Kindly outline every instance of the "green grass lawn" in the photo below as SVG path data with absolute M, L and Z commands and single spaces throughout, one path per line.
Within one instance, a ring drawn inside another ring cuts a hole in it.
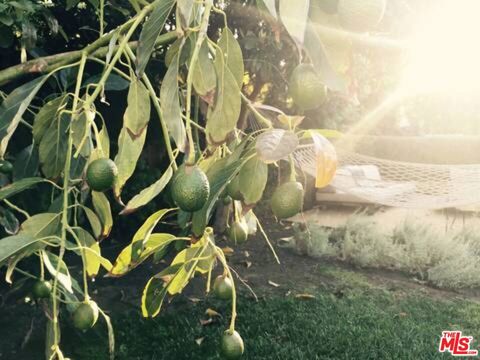
M 279 289 L 257 302 L 245 297 L 239 299 L 237 329 L 245 340 L 246 351 L 244 359 L 421 359 L 433 359 L 444 358 L 437 351 L 441 330 L 461 330 L 467 335 L 472 335 L 477 340 L 480 336 L 480 306 L 469 300 L 447 300 L 430 295 L 420 290 L 404 289 L 389 290 L 369 285 L 368 281 L 358 276 L 354 272 L 331 270 L 337 277 L 343 291 L 324 288 L 308 289 L 309 293 L 314 295 L 316 299 L 306 300 L 295 298 L 294 293 L 285 297 Z M 116 330 L 118 359 L 217 359 L 218 340 L 223 330 L 227 327 L 229 311 L 225 304 L 211 299 L 195 304 L 185 299 L 177 302 L 176 306 L 152 320 L 141 319 L 137 312 L 118 314 L 113 319 Z M 98 327 L 83 336 L 73 333 L 65 336 L 65 353 L 78 360 L 108 359 L 103 329 Z M 208 319 L 204 312 L 208 307 L 226 315 L 207 326 L 200 325 L 200 319 Z M 194 340 L 204 338 L 200 346 Z

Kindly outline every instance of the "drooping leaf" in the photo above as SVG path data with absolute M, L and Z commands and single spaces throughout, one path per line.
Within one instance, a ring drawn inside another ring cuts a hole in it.
M 190 0 L 177 0 L 177 7 L 179 10 L 181 16 L 181 20 L 184 27 L 188 27 L 190 23 L 194 1 Z
M 124 127 L 126 127 L 133 138 L 139 137 L 144 130 L 148 123 L 150 118 L 150 108 L 151 108 L 149 95 L 148 91 L 141 81 L 137 79 L 135 79 L 131 82 L 128 94 L 128 106 L 124 115 Z
M 152 200 L 158 195 L 159 195 L 171 179 L 173 172 L 170 166 L 161 177 L 158 181 L 146 188 L 136 195 L 127 203 L 126 207 L 122 210 L 120 214 L 123 215 L 129 214 L 135 211 L 139 208 L 147 204 Z
M 282 129 L 272 129 L 264 132 L 256 138 L 256 149 L 258 157 L 267 164 L 275 162 L 285 158 L 294 151 L 295 151 L 299 143 L 298 137 L 291 131 Z
M 172 43 L 168 48 L 165 55 L 165 65 L 169 68 L 171 64 L 174 59 L 178 54 L 180 50 L 184 45 L 186 40 L 182 37 L 183 38 L 179 38 Z
M 72 154 L 70 172 L 70 177 L 72 180 L 81 179 L 84 171 L 87 164 L 87 159 L 81 156 L 76 157 Z
M 2 158 L 6 151 L 10 139 L 17 127 L 24 113 L 37 93 L 48 78 L 46 75 L 35 79 L 17 88 L 9 94 L 0 106 L 0 155 Z
M 82 228 L 76 228 L 74 230 L 80 244 L 82 246 L 90 250 L 80 250 L 84 252 L 85 263 L 85 267 L 88 275 L 92 277 L 97 275 L 101 264 L 100 260 L 101 256 L 101 252 L 100 247 L 98 243 L 87 231 Z
M 69 123 L 68 115 L 64 115 L 57 121 L 52 123 L 43 136 L 39 146 L 39 155 L 42 171 L 47 178 L 56 178 L 61 174 L 64 168 L 66 159 L 67 149 L 67 131 Z
M 115 341 L 114 330 L 109 316 L 105 314 L 105 312 L 100 309 L 100 314 L 103 316 L 107 326 L 108 336 L 109 348 L 110 360 L 114 360 L 115 356 Z
M 20 252 L 24 250 L 29 246 L 37 242 L 38 239 L 28 234 L 21 234 L 17 235 L 6 237 L 0 240 L 0 266 L 7 260 L 11 257 Z
M 66 100 L 66 96 L 62 95 L 48 102 L 40 109 L 35 118 L 33 125 L 33 136 L 36 143 L 39 144 L 43 136 L 54 121 L 56 121 L 58 115 L 58 111 L 62 108 Z
M 133 173 L 144 146 L 147 130 L 147 126 L 150 115 L 150 101 L 148 93 L 143 84 L 138 80 L 134 80 L 131 85 L 128 96 L 128 105 L 124 115 L 123 123 L 123 127 L 120 133 L 118 141 L 118 152 L 115 158 L 115 162 L 118 169 L 118 175 L 114 187 L 114 193 L 119 199 L 122 188 Z
M 120 76 L 115 74 L 110 74 L 105 83 L 104 88 L 105 91 L 122 91 L 128 88 L 130 83 L 127 80 Z M 102 74 L 98 74 L 88 78 L 83 84 L 83 88 L 89 85 L 98 83 L 100 79 Z
M 261 200 L 268 178 L 268 165 L 256 156 L 246 162 L 239 173 L 239 178 L 240 190 L 243 196 L 243 200 L 246 205 L 252 205 Z
M 299 0 L 295 1 L 285 0 L 280 0 L 280 8 L 279 6 L 281 20 L 291 37 L 300 44 L 303 44 L 304 40 L 306 27 L 308 19 L 310 0 Z
M 345 93 L 347 90 L 347 85 L 345 79 L 343 78 L 335 71 L 331 65 L 324 46 L 318 35 L 314 25 L 310 21 L 307 25 L 304 42 L 304 46 L 312 61 L 315 69 L 325 85 L 332 90 Z
M 169 294 L 174 295 L 182 292 L 185 287 L 197 271 L 202 274 L 206 274 L 210 269 L 215 259 L 215 248 L 209 240 L 208 238 L 209 234 L 205 235 L 190 247 L 179 252 L 172 262 L 171 266 L 182 264 L 175 276 L 168 285 L 167 290 Z
M 109 234 L 113 225 L 113 221 L 111 211 L 110 204 L 107 198 L 104 193 L 92 191 L 92 201 L 95 212 L 98 216 L 102 224 L 102 228 L 101 237 L 107 237 Z
M 103 151 L 103 156 L 107 158 L 110 158 L 110 140 L 107 127 L 106 128 L 105 123 L 102 128 L 99 132 L 99 137 L 96 141 L 101 145 L 102 153 Z
M 215 62 L 215 66 L 217 77 L 217 88 L 215 105 L 207 120 L 206 129 L 206 133 L 208 142 L 213 145 L 217 145 L 223 143 L 227 137 L 235 128 L 240 114 L 241 104 L 240 90 L 237 82 L 234 76 L 226 65 L 221 55 L 216 57 Z
M 218 161 L 208 170 L 206 174 L 208 178 L 210 186 L 210 194 L 206 203 L 202 209 L 194 213 L 192 219 L 192 231 L 195 236 L 202 236 L 205 230 L 211 215 L 212 210 L 221 193 L 223 192 L 228 184 L 237 174 L 245 162 L 240 159 L 229 162 L 229 158 L 225 158 Z
M 238 85 L 239 89 L 241 89 L 243 83 L 244 71 L 244 65 L 242 51 L 240 46 L 237 40 L 229 28 L 225 28 L 223 31 L 218 43 L 218 45 L 221 50 L 221 54 L 223 54 L 225 66 L 229 69 L 236 81 Z
M 185 151 L 186 135 L 185 127 L 181 117 L 182 112 L 180 106 L 178 91 L 178 81 L 179 55 L 178 53 L 173 59 L 162 82 L 160 93 L 160 101 L 164 120 L 171 136 L 174 140 L 179 150 Z
M 190 247 L 183 250 L 179 252 L 172 262 L 171 266 L 179 263 L 183 263 L 187 272 L 192 271 L 195 267 L 194 271 L 202 274 L 206 274 L 209 270 L 211 266 L 212 262 L 215 258 L 215 249 L 211 242 L 203 237 L 201 239 Z M 169 292 L 173 294 L 177 289 L 172 288 Z
M 136 72 L 139 77 L 142 75 L 153 51 L 157 39 L 164 27 L 169 14 L 175 4 L 175 0 L 164 0 L 157 5 L 143 25 L 143 28 L 140 35 L 137 51 L 137 65 Z
M 85 109 L 80 115 L 73 118 L 71 122 L 72 138 L 73 144 L 78 153 L 85 157 L 89 157 L 93 147 L 92 138 L 91 123 L 95 117 L 95 113 L 93 110 L 89 110 Z
M 100 239 L 102 234 L 102 225 L 98 217 L 94 211 L 87 207 L 83 206 L 82 205 L 82 209 L 83 209 L 92 229 L 94 237 L 97 239 Z
M 167 293 L 167 289 L 169 284 L 175 276 L 181 267 L 181 264 L 179 264 L 174 266 L 170 266 L 150 279 L 144 289 L 142 296 L 142 315 L 145 317 L 153 317 L 157 316 L 160 311 L 165 297 Z
M 41 251 L 42 257 L 44 263 L 46 268 L 52 276 L 52 277 L 57 278 L 58 282 L 70 293 L 73 293 L 72 284 L 72 279 L 69 272 L 68 268 L 63 260 L 62 260 L 56 255 L 48 251 Z M 59 269 L 57 273 L 57 267 L 60 262 Z
M 134 261 L 137 260 L 143 251 L 144 247 L 150 236 L 155 227 L 162 218 L 173 209 L 163 209 L 158 211 L 151 215 L 137 231 L 134 236 L 131 243 L 133 248 L 132 258 Z
M 41 213 L 30 217 L 21 224 L 20 233 L 30 235 L 38 239 L 41 238 L 49 238 L 47 237 L 58 235 L 60 230 L 61 214 L 51 213 Z
M 34 177 L 37 173 L 39 164 L 39 158 L 38 149 L 32 144 L 22 150 L 17 156 L 13 165 L 13 181 L 21 180 L 21 179 Z
M 0 224 L 4 229 L 6 233 L 10 235 L 14 235 L 18 233 L 20 225 L 19 221 L 13 212 L 8 209 L 3 209 L 5 208 L 0 207 Z
M 119 198 L 123 187 L 127 181 L 133 174 L 138 160 L 143 149 L 147 133 L 147 128 L 144 129 L 140 136 L 136 138 L 132 138 L 130 134 L 126 128 L 123 128 L 120 133 L 118 140 L 119 149 L 114 161 L 118 169 L 117 179 L 114 186 L 114 192 L 116 197 Z
M 31 178 L 27 178 L 16 181 L 4 187 L 0 188 L 0 201 L 6 199 L 27 189 L 37 184 L 46 181 L 42 178 L 38 177 Z
M 132 244 L 131 244 L 124 248 L 118 256 L 111 270 L 109 275 L 116 277 L 124 275 L 136 267 L 153 254 L 155 254 L 160 251 L 167 249 L 172 242 L 178 240 L 178 238 L 171 234 L 163 233 L 154 233 L 149 236 L 147 241 L 145 241 L 143 250 L 137 246 L 135 246 L 137 254 L 136 253 L 135 259 L 132 259 Z M 141 252 L 138 254 L 138 249 Z
M 196 65 L 194 69 L 193 78 L 193 85 L 196 92 L 200 95 L 205 95 L 214 89 L 216 85 L 216 77 L 215 68 L 212 60 L 209 55 L 209 51 L 207 41 L 204 41 L 200 49 Z

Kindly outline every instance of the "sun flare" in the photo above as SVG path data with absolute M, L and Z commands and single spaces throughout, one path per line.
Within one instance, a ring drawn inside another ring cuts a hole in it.
M 428 13 L 419 17 L 410 40 L 408 64 L 405 70 L 403 86 L 406 91 L 413 92 L 472 92 L 480 89 L 480 23 L 477 18 L 480 11 L 480 1 L 474 0 L 466 0 L 458 1 L 444 0 L 438 2 Z

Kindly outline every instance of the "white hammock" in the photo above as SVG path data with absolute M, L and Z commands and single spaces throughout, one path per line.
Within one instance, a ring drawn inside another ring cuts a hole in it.
M 480 165 L 441 165 L 413 163 L 387 160 L 363 155 L 350 151 L 337 148 L 338 165 L 336 174 L 331 184 L 336 189 L 341 191 L 378 204 L 396 207 L 426 209 L 437 209 L 480 204 Z M 311 147 L 304 147 L 294 152 L 294 157 L 297 167 L 306 173 L 315 177 L 317 173 L 315 148 Z

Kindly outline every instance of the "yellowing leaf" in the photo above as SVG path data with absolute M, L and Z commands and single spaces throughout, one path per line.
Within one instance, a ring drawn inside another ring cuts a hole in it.
M 178 82 L 179 59 L 181 51 L 181 46 L 180 50 L 173 59 L 163 79 L 160 91 L 160 102 L 163 116 L 163 120 L 166 124 L 170 134 L 174 140 L 180 151 L 185 151 L 186 135 L 185 126 L 181 117 L 182 112 L 180 106 Z
M 230 29 L 228 27 L 223 29 L 222 34 L 219 40 L 218 45 L 224 57 L 224 63 L 226 67 L 230 70 L 238 85 L 239 89 L 241 89 L 243 81 L 244 75 L 244 68 L 243 57 L 240 45 Z
M 100 247 L 96 240 L 86 231 L 82 228 L 78 228 L 74 230 L 80 245 L 88 249 L 81 249 L 86 262 L 85 266 L 88 275 L 92 277 L 97 275 L 100 268 L 101 262 L 100 264 L 101 252 Z
M 59 270 L 57 273 L 57 265 L 60 260 L 57 256 L 51 253 L 46 251 L 41 251 L 42 258 L 46 268 L 54 278 L 57 278 L 58 282 L 62 284 L 62 285 L 69 293 L 73 293 L 72 286 L 72 280 L 69 273 L 68 268 L 65 263 L 61 260 Z
M 198 60 L 194 69 L 193 80 L 193 85 L 196 92 L 200 95 L 205 95 L 216 87 L 216 77 L 215 68 L 212 60 L 209 56 L 209 53 L 207 41 L 204 41 L 201 48 L 198 56 Z
M 119 198 L 122 188 L 133 173 L 144 146 L 147 130 L 147 125 L 149 120 L 151 104 L 148 92 L 143 84 L 138 79 L 131 83 L 128 96 L 128 105 L 124 115 L 124 120 L 123 127 L 120 133 L 118 141 L 118 152 L 115 158 L 115 162 L 118 169 L 118 174 L 114 189 L 115 196 Z
M 240 190 L 243 196 L 243 200 L 246 205 L 252 205 L 261 200 L 268 178 L 268 165 L 257 156 L 255 156 L 246 162 L 246 163 L 241 169 L 239 173 L 239 178 Z
M 123 215 L 129 214 L 135 211 L 139 208 L 147 204 L 158 195 L 159 195 L 168 183 L 172 177 L 173 171 L 171 167 L 169 167 L 158 181 L 148 187 L 144 189 L 130 200 L 120 214 Z
M 92 191 L 92 201 L 94 209 L 100 220 L 102 224 L 102 236 L 107 237 L 110 233 L 111 229 L 113 225 L 113 221 L 111 211 L 110 204 L 105 194 L 100 192 Z
M 240 113 L 241 104 L 240 87 L 243 80 L 243 65 L 240 67 L 239 63 L 244 61 L 237 57 L 242 54 L 235 51 L 231 37 L 233 36 L 229 30 L 224 30 L 222 37 L 219 42 L 220 50 L 217 50 L 214 64 L 217 76 L 217 87 L 215 105 L 207 120 L 206 131 L 207 139 L 210 144 L 215 145 L 223 143 L 231 132 L 235 129 Z

